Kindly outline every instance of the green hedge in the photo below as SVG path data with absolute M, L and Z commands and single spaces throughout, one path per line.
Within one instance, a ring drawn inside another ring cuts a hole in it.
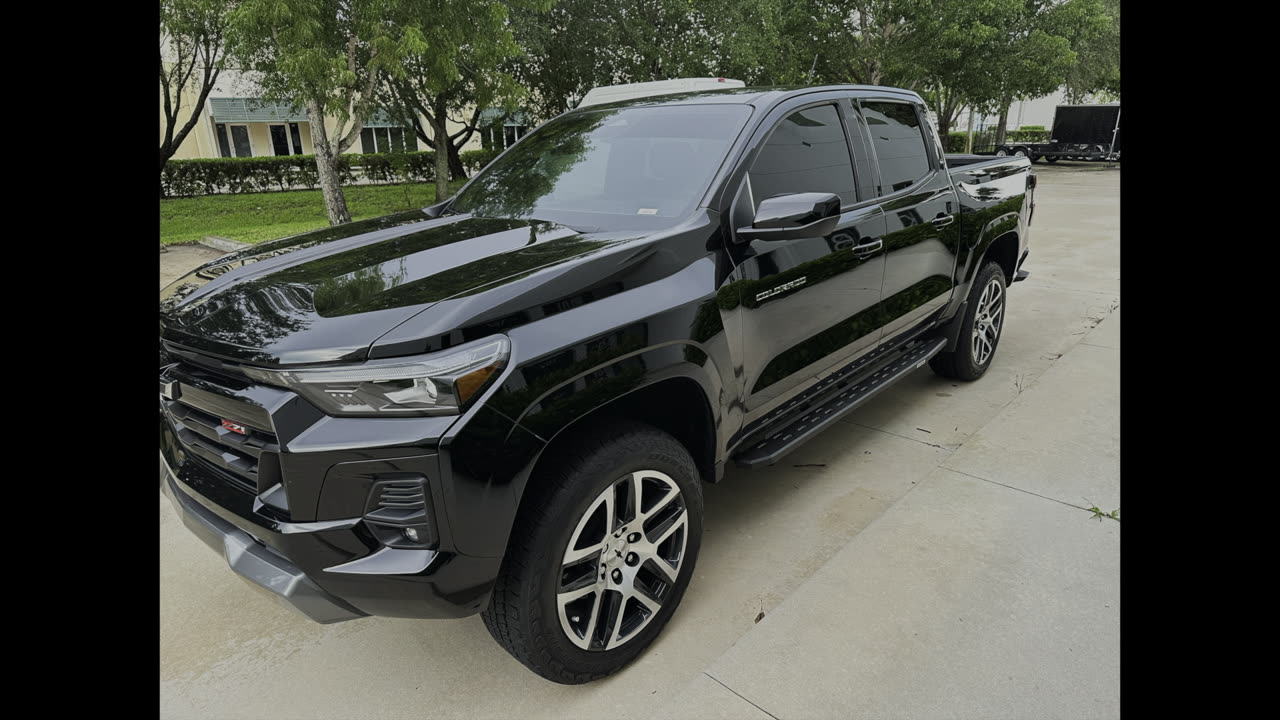
M 1027 126 L 1016 130 L 1011 130 L 1006 133 L 1006 143 L 1025 142 L 1047 142 L 1050 138 L 1050 133 L 1041 126 Z
M 493 148 L 485 149 L 464 151 L 460 153 L 460 158 L 464 166 L 468 172 L 474 174 L 487 165 L 503 151 L 501 149 Z
M 1006 144 L 1025 142 L 1048 142 L 1050 133 L 1041 126 L 1026 126 L 1016 130 L 1006 131 L 1005 140 Z M 963 153 L 966 146 L 967 131 L 950 131 L 944 145 L 944 150 L 948 153 Z M 974 151 L 987 150 L 992 150 L 995 142 L 995 129 L 989 129 L 979 132 L 975 131 L 973 145 Z
M 166 197 L 188 197 L 220 193 L 253 193 L 318 187 L 318 174 L 314 155 L 175 160 L 168 161 L 161 177 L 161 183 Z M 345 154 L 338 158 L 338 171 L 341 184 L 351 184 L 358 176 L 377 184 L 389 184 L 434 181 L 434 154 L 431 150 L 405 153 Z M 499 150 L 473 150 L 461 152 L 460 158 L 468 173 L 474 173 L 485 166 L 498 154 Z

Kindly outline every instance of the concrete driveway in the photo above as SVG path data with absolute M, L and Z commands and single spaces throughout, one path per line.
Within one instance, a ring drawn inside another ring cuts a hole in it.
M 493 643 L 479 619 L 428 621 L 370 618 L 326 627 L 307 622 L 237 579 L 219 557 L 186 531 L 161 496 L 161 710 L 169 718 L 673 717 L 779 718 L 854 717 L 1110 718 L 1119 716 L 1119 523 L 1084 510 L 1094 504 L 1108 512 L 1119 507 L 1119 171 L 1094 164 L 1036 165 L 1040 177 L 1027 280 L 1011 288 L 1007 323 L 995 364 L 983 379 L 970 385 L 946 381 L 923 368 L 773 468 L 748 472 L 730 468 L 722 484 L 705 487 L 705 534 L 697 573 L 677 614 L 647 654 L 615 676 L 586 686 L 557 686 L 528 671 Z

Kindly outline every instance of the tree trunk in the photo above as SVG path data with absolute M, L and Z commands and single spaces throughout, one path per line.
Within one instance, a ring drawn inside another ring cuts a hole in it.
M 431 120 L 434 149 L 434 169 L 436 189 L 436 203 L 441 202 L 449 197 L 448 184 L 450 172 L 450 154 L 451 144 L 447 134 L 446 104 L 443 98 L 437 98 Z
M 1001 107 L 1001 111 L 999 117 L 999 123 L 997 129 L 995 143 L 997 146 L 1005 143 L 1006 137 L 1008 114 L 1011 102 L 1004 102 Z
M 327 135 L 327 130 L 324 124 L 324 113 L 317 104 L 308 103 L 307 107 L 313 139 L 319 182 L 324 200 L 327 214 L 331 225 L 338 225 L 350 222 L 351 218 L 340 182 L 335 162 L 336 155 Z
M 954 121 L 953 115 L 955 111 L 949 108 L 944 108 L 942 112 L 937 113 L 938 127 L 939 137 L 943 139 L 944 145 L 949 135 L 950 129 Z
M 464 180 L 468 178 L 467 172 L 460 158 L 460 150 L 451 142 L 447 142 L 448 154 L 448 162 L 450 177 L 453 180 Z

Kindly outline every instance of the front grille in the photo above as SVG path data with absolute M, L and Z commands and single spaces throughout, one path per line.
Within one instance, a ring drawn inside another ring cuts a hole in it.
M 222 427 L 222 419 L 179 401 L 166 401 L 166 408 L 174 426 L 175 433 L 188 453 L 220 470 L 244 489 L 255 493 L 279 483 L 278 444 L 274 435 L 253 428 L 243 435 Z

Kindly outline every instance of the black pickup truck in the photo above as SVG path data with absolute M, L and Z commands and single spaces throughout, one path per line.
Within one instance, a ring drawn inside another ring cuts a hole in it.
M 720 482 L 726 465 L 767 467 L 886 387 L 925 364 L 946 377 L 974 381 L 990 367 L 1003 328 L 1008 286 L 1024 277 L 1035 182 L 1027 158 L 945 157 L 917 93 L 881 87 L 830 86 L 792 89 L 737 89 L 638 99 L 566 112 L 525 136 L 441 205 L 271 241 L 205 264 L 160 292 L 160 485 L 189 529 L 223 554 L 234 571 L 323 624 L 366 616 L 453 618 L 479 613 L 495 639 L 530 669 L 556 682 L 580 683 L 611 673 L 642 653 L 672 616 L 693 574 L 702 532 L 702 483 Z

